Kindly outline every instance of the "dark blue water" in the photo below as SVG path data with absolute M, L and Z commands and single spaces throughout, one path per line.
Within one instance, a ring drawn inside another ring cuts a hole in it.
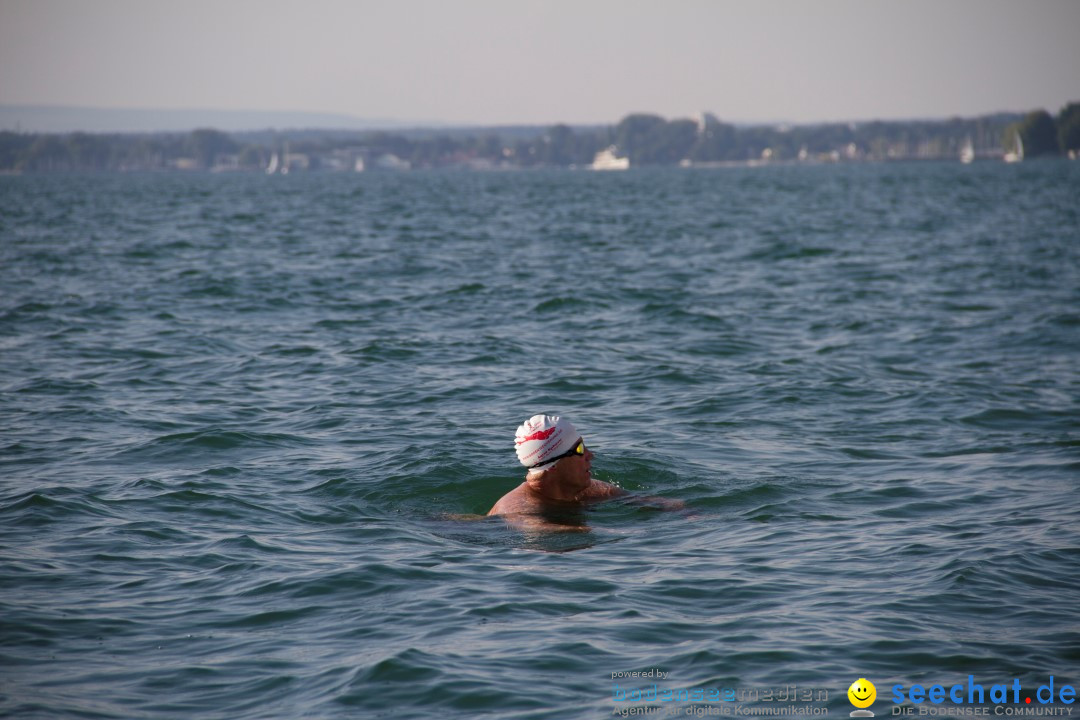
M 1058 163 L 786 167 L 598 174 L 568 172 L 254 176 L 33 176 L 0 178 L 0 714 L 23 718 L 595 718 L 613 713 L 613 673 L 659 668 L 670 675 L 660 687 L 825 687 L 831 716 L 847 716 L 846 687 L 861 676 L 877 684 L 880 717 L 893 684 L 980 682 L 1080 682 L 1080 164 Z M 511 443 L 517 424 L 540 411 L 570 416 L 595 454 L 594 475 L 633 491 L 685 500 L 686 514 L 615 501 L 587 511 L 588 533 L 525 534 L 480 516 L 523 476 Z

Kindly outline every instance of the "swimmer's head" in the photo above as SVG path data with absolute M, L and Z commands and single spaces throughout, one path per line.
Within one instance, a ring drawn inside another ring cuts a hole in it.
M 518 459 L 523 465 L 531 470 L 545 470 L 552 461 L 573 451 L 580 441 L 581 437 L 570 421 L 559 416 L 543 415 L 535 415 L 518 427 L 515 437 L 515 447 Z

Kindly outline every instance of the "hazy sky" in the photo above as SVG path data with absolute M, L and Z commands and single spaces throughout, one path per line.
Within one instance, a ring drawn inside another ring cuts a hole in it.
M 422 122 L 477 123 L 613 123 L 634 110 L 681 118 L 706 109 L 726 120 L 797 122 L 976 115 L 1001 110 L 1059 109 L 1068 100 L 1080 100 L 1080 0 L 789 0 L 384 0 L 0 0 L 0 103 L 142 108 L 306 111 Z

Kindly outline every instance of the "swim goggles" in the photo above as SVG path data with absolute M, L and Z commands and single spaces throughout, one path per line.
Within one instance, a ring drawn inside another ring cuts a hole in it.
M 583 439 L 579 438 L 579 439 L 575 446 L 566 452 L 557 456 L 533 465 L 530 469 L 541 467 L 558 461 L 564 458 L 574 456 L 584 456 L 586 449 L 584 445 Z

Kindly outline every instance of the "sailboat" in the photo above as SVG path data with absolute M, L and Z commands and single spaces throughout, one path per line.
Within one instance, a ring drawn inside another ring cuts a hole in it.
M 279 165 L 279 156 L 275 151 L 272 155 L 269 163 L 265 170 L 266 174 L 274 174 L 278 171 Z
M 968 164 L 972 163 L 975 157 L 974 148 L 970 137 L 968 137 L 960 152 L 960 161 L 964 164 Z
M 1014 163 L 1022 161 L 1024 158 L 1024 150 L 1021 136 L 1018 131 L 1015 134 L 1015 139 L 1014 150 L 1007 152 L 1004 156 L 1004 161 L 1007 163 Z

